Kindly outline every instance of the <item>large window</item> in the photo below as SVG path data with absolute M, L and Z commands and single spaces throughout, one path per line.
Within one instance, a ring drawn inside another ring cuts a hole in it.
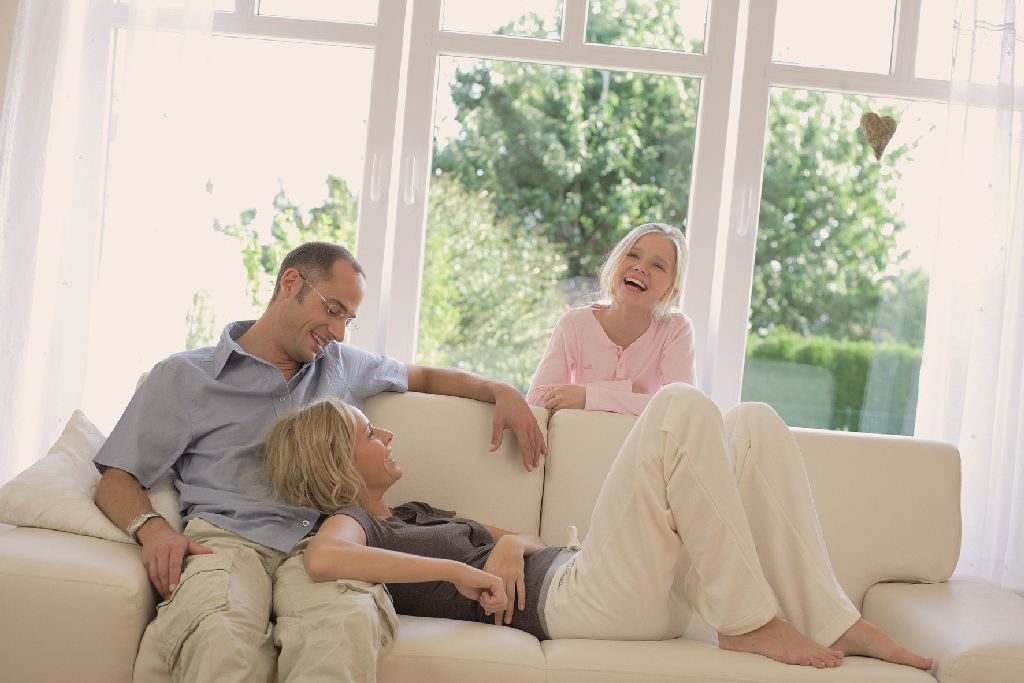
M 91 346 L 102 359 L 89 367 L 124 369 L 115 383 L 105 371 L 89 380 L 89 409 L 101 422 L 117 415 L 138 372 L 173 350 L 213 342 L 225 321 L 259 314 L 283 254 L 302 240 L 331 239 L 352 247 L 368 271 L 368 290 L 351 343 L 407 361 L 451 365 L 504 378 L 525 389 L 555 319 L 565 308 L 593 300 L 600 261 L 619 237 L 641 221 L 662 220 L 685 228 L 692 257 L 682 304 L 697 329 L 698 384 L 725 408 L 743 398 L 765 400 L 796 425 L 896 433 L 912 433 L 934 217 L 928 193 L 938 160 L 951 35 L 949 1 L 879 0 L 841 7 L 808 0 L 510 0 L 498 4 L 455 0 L 356 2 L 219 0 L 203 53 L 201 87 L 175 81 L 183 39 L 157 36 L 149 62 L 125 47 L 129 8 L 110 0 L 92 0 L 110 48 L 109 92 L 96 94 L 110 131 L 103 205 L 103 265 Z M 110 331 L 127 305 L 147 310 L 144 325 L 158 325 L 161 343 L 131 346 L 129 364 Z M 893 117 L 896 133 L 877 160 L 859 128 L 863 114 Z M 189 140 L 160 135 L 173 117 L 192 117 Z M 159 268 L 138 258 L 152 248 L 160 252 Z
M 937 218 L 932 185 L 935 170 L 941 167 L 945 105 L 782 88 L 772 90 L 751 298 L 750 326 L 742 398 L 770 402 L 790 425 L 899 434 L 913 434 L 931 255 Z M 900 124 L 878 160 L 859 126 L 864 115 L 897 119 Z
M 699 86 L 698 80 L 609 70 L 567 68 L 536 64 L 453 59 L 441 58 L 418 336 L 417 362 L 460 367 L 504 378 L 525 391 L 557 317 L 569 307 L 591 302 L 598 296 L 597 275 L 605 256 L 622 235 L 641 222 L 658 221 L 685 225 L 689 195 Z

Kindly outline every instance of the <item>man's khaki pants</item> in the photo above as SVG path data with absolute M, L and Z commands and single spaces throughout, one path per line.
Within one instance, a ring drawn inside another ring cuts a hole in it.
M 832 645 L 860 616 L 835 579 L 824 544 L 801 454 L 791 432 L 774 411 L 764 404 L 742 404 L 723 417 L 713 402 L 690 385 L 674 384 L 661 389 L 637 420 L 612 466 L 597 501 L 583 549 L 553 575 L 545 603 L 544 619 L 552 638 L 664 639 L 682 636 L 694 611 L 720 635 L 748 633 L 778 615 L 819 644 Z
M 173 680 L 212 683 L 273 681 L 276 661 L 279 681 L 343 681 L 357 683 L 375 680 L 378 654 L 391 643 L 397 628 L 397 617 L 383 586 L 354 581 L 316 583 L 310 580 L 303 565 L 303 553 L 310 539 L 303 540 L 291 553 L 280 552 L 247 540 L 200 519 L 191 519 L 184 532 L 188 537 L 214 550 L 213 554 L 188 556 L 180 582 L 170 598 L 158 605 L 156 617 L 144 633 L 136 663 L 134 680 L 141 683 L 154 679 L 152 672 L 169 671 Z

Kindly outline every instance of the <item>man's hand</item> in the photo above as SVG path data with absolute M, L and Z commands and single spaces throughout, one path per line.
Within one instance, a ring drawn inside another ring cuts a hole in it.
M 180 578 L 185 556 L 193 554 L 209 554 L 214 552 L 211 548 L 198 544 L 185 536 L 174 531 L 165 520 L 157 518 L 148 521 L 137 533 L 137 537 L 142 545 L 142 561 L 148 573 L 151 582 L 163 599 L 167 599 L 177 586 Z
M 526 608 L 524 547 L 515 534 L 509 534 L 498 539 L 488 558 L 483 571 L 499 577 L 503 580 L 505 593 L 507 601 L 507 609 L 495 612 L 495 625 L 511 624 L 514 610 L 517 606 L 521 612 Z
M 492 453 L 501 446 L 505 429 L 511 429 L 516 437 L 521 451 L 524 465 L 529 472 L 540 464 L 541 456 L 547 452 L 543 435 L 532 412 L 521 394 L 511 387 L 507 387 L 496 393 L 491 443 L 489 449 Z
M 584 385 L 566 384 L 551 388 L 544 396 L 544 407 L 552 414 L 561 409 L 584 409 L 586 404 L 586 389 Z

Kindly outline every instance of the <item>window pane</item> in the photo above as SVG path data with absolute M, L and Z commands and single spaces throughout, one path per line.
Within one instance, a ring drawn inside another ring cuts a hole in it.
M 320 20 L 327 21 L 375 24 L 377 20 L 378 0 L 346 0 L 342 3 L 335 0 L 259 0 L 258 15 Z
M 282 255 L 301 242 L 325 238 L 354 247 L 358 192 L 361 185 L 373 53 L 371 49 L 216 36 L 210 40 L 208 59 L 190 73 L 204 85 L 182 78 L 180 40 L 168 32 L 154 32 L 152 46 L 140 48 L 136 40 L 126 69 L 123 32 L 118 35 L 112 115 L 116 132 L 110 149 L 104 213 L 102 256 L 90 349 L 93 353 L 86 397 L 91 415 L 114 419 L 128 397 L 109 393 L 133 387 L 139 373 L 161 358 L 180 350 L 215 343 L 227 321 L 257 317 L 268 301 Z
M 750 317 L 750 328 L 741 398 L 772 404 L 789 425 L 898 434 L 913 434 L 927 292 L 938 216 L 935 192 L 943 162 L 943 134 L 948 110 L 942 104 L 875 99 L 811 91 L 776 89 L 772 92 Z M 898 128 L 878 162 L 859 129 L 862 114 L 869 111 L 896 119 Z
M 430 193 L 416 362 L 455 366 L 502 378 L 525 390 L 542 354 L 556 318 L 567 308 L 596 300 L 597 275 L 606 252 L 631 228 L 645 221 L 662 221 L 682 226 L 688 205 L 699 87 L 699 80 L 599 70 L 442 58 L 437 99 L 432 183 Z
M 807 66 L 880 73 L 889 73 L 892 49 L 895 15 L 895 0 L 861 0 L 857 2 L 823 2 L 819 0 L 778 0 L 773 55 L 773 61 Z
M 701 53 L 705 41 L 708 1 L 660 0 L 638 0 L 626 4 L 616 0 L 590 0 L 586 37 L 589 43 L 607 44 Z
M 930 0 L 921 4 L 917 57 L 915 68 L 916 75 L 924 78 L 949 79 L 951 73 L 954 37 L 955 0 Z
M 441 29 L 447 31 L 488 34 L 516 35 L 540 38 L 556 39 L 560 38 L 563 6 L 562 0 L 508 0 L 500 3 L 482 2 L 478 0 L 445 0 L 442 8 Z

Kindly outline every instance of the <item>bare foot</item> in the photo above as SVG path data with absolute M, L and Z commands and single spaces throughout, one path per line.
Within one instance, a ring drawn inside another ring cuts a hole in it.
M 919 655 L 903 647 L 877 627 L 861 618 L 852 626 L 833 644 L 832 648 L 839 650 L 848 655 L 857 655 L 875 658 L 894 663 L 906 665 L 925 670 L 931 669 L 934 664 L 933 660 Z
M 768 623 L 748 633 L 735 636 L 719 635 L 719 648 L 725 650 L 759 654 L 786 664 L 807 665 L 817 668 L 828 668 L 838 666 L 842 661 L 844 656 L 842 652 L 819 645 L 799 632 L 786 622 L 778 618 L 774 618 Z

